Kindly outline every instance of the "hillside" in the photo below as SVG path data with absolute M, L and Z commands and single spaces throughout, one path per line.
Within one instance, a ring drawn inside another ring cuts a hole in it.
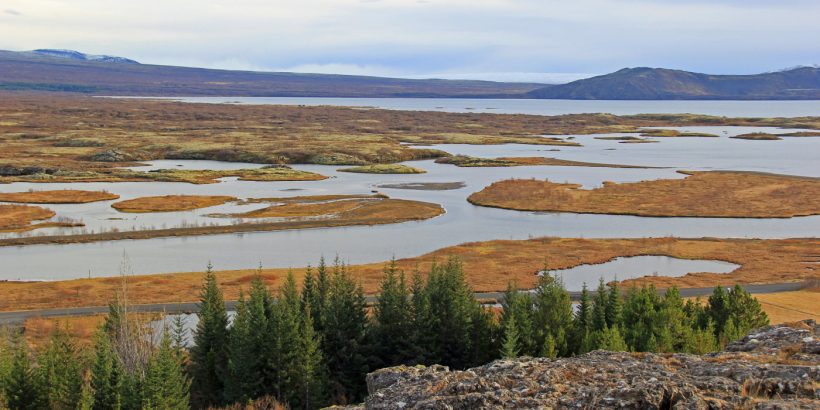
M 660 68 L 641 68 L 626 68 L 613 73 L 575 81 L 570 83 L 538 89 L 527 93 L 530 98 L 559 99 L 646 100 L 760 100 L 820 99 L 820 67 L 804 67 L 783 71 L 751 75 L 712 75 Z
M 74 92 L 99 95 L 162 96 L 256 96 L 260 97 L 289 96 L 332 97 L 448 97 L 499 98 L 521 96 L 528 91 L 546 86 L 543 84 L 519 83 L 504 83 L 485 81 L 427 79 L 423 80 L 341 75 L 237 71 L 140 64 L 133 60 L 121 57 L 88 55 L 70 50 L 36 50 L 32 52 L 0 51 L 0 90 L 12 90 Z

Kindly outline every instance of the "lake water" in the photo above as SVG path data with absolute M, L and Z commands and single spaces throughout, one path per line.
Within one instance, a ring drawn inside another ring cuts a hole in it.
M 128 253 L 136 274 L 203 270 L 210 260 L 218 270 L 264 267 L 297 267 L 316 262 L 320 256 L 339 256 L 354 264 L 415 256 L 463 242 L 499 239 L 522 239 L 545 236 L 613 238 L 662 237 L 744 237 L 763 238 L 816 237 L 820 231 L 820 216 L 783 219 L 686 218 L 654 218 L 614 215 L 521 212 L 473 206 L 465 198 L 495 181 L 512 178 L 535 178 L 578 183 L 585 188 L 600 187 L 603 181 L 628 182 L 664 178 L 683 178 L 678 169 L 700 170 L 731 169 L 781 173 L 819 177 L 820 171 L 816 153 L 820 152 L 820 138 L 788 138 L 781 141 L 752 141 L 732 139 L 728 136 L 762 129 L 745 127 L 723 127 L 703 129 L 721 136 L 717 138 L 656 138 L 661 142 L 650 144 L 622 144 L 589 136 L 575 136 L 584 147 L 558 147 L 511 144 L 491 146 L 443 145 L 435 147 L 452 153 L 490 157 L 503 156 L 543 156 L 582 161 L 669 167 L 654 169 L 562 167 L 461 168 L 419 160 L 410 165 L 427 170 L 425 175 L 380 175 L 337 172 L 338 166 L 300 165 L 293 167 L 330 176 L 324 181 L 254 182 L 227 178 L 216 184 L 201 185 L 149 182 L 132 183 L 16 184 L 0 185 L 0 192 L 55 189 L 105 190 L 121 195 L 121 200 L 144 196 L 176 194 L 207 195 L 229 195 L 241 198 L 278 197 L 331 194 L 368 194 L 375 189 L 392 197 L 440 203 L 447 213 L 429 220 L 388 225 L 233 234 L 62 245 L 40 245 L 21 247 L 0 247 L 0 280 L 47 280 L 116 275 L 123 252 Z M 124 230 L 229 223 L 233 220 L 206 217 L 209 213 L 246 211 L 265 204 L 241 205 L 230 204 L 186 212 L 123 215 L 110 207 L 112 201 L 87 204 L 47 205 L 62 218 L 84 221 L 87 231 Z M 216 169 L 257 167 L 261 164 L 236 164 L 207 161 L 155 161 L 141 170 L 167 168 Z M 379 185 L 428 182 L 443 183 L 462 182 L 462 188 L 437 191 L 385 188 Z M 77 233 L 83 231 L 54 228 L 31 233 Z M 675 273 L 665 266 L 659 274 Z
M 318 106 L 319 105 L 365 107 L 400 110 L 513 114 L 554 115 L 585 113 L 609 113 L 617 115 L 624 115 L 648 113 L 687 113 L 735 117 L 795 117 L 820 115 L 820 101 L 631 101 L 512 99 L 470 99 L 436 98 L 330 98 L 308 97 L 157 97 L 161 99 L 170 99 L 195 103 L 220 103 Z
M 553 270 L 549 272 L 551 275 L 561 277 L 568 291 L 580 291 L 585 283 L 590 290 L 596 289 L 598 282 L 601 277 L 606 282 L 651 276 L 659 276 L 679 277 L 684 276 L 688 273 L 729 273 L 741 266 L 739 265 L 723 261 L 707 260 L 696 260 L 684 259 L 662 256 L 646 255 L 648 256 L 620 257 L 601 264 L 586 264 L 567 269 Z

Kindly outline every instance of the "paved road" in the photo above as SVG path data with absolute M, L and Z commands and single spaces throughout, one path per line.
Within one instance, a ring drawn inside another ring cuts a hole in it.
M 109 310 L 107 306 L 86 307 L 0 312 L 0 324 L 20 324 L 30 317 L 52 317 L 86 315 L 105 313 Z M 131 311 L 138 312 L 163 312 L 171 314 L 178 313 L 194 313 L 199 311 L 197 303 L 165 303 L 134 305 L 130 306 Z M 805 287 L 803 282 L 754 285 L 745 285 L 744 288 L 751 293 L 755 294 L 794 291 Z M 680 290 L 681 296 L 686 297 L 706 296 L 711 294 L 715 287 L 707 287 L 703 288 L 685 288 Z M 503 298 L 503 292 L 478 292 L 475 297 L 482 300 L 499 300 Z M 233 310 L 237 301 L 229 301 L 225 303 L 229 311 Z M 571 299 L 577 301 L 580 297 L 580 292 L 570 292 Z M 371 303 L 375 301 L 375 296 L 367 296 L 367 302 Z M 663 288 L 658 291 L 663 292 Z

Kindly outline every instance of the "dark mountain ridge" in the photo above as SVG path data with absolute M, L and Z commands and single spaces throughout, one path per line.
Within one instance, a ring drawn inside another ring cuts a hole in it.
M 148 96 L 247 96 L 270 97 L 431 97 L 500 98 L 521 97 L 527 92 L 547 85 L 534 83 L 506 83 L 486 81 L 428 79 L 419 80 L 346 75 L 240 71 L 139 64 L 135 61 L 121 57 L 91 56 L 69 50 L 39 50 L 32 52 L 0 51 L 0 90 L 30 90 L 85 93 L 97 95 Z
M 75 92 L 97 95 L 146 96 L 239 96 L 262 97 L 385 97 L 504 98 L 634 100 L 820 100 L 820 67 L 801 67 L 782 71 L 751 75 L 713 75 L 661 68 L 627 68 L 608 74 L 557 85 L 466 80 L 408 79 L 348 75 L 242 71 L 141 64 L 128 58 L 103 55 L 91 55 L 71 50 L 40 49 L 26 52 L 0 51 L 0 90 Z
M 820 99 L 820 67 L 801 67 L 782 71 L 751 75 L 712 75 L 669 69 L 640 67 L 623 69 L 616 72 L 532 91 L 526 94 L 531 98 L 564 99 L 639 100 L 769 100 Z

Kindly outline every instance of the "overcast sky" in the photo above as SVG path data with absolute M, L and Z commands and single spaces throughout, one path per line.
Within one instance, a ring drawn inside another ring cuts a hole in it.
M 559 82 L 634 66 L 664 67 L 711 73 L 756 73 L 800 65 L 820 64 L 820 0 L 328 0 L 0 0 L 0 49 L 67 48 L 94 54 L 119 55 L 147 63 L 234 69 L 275 70 L 409 77 L 469 78 Z

